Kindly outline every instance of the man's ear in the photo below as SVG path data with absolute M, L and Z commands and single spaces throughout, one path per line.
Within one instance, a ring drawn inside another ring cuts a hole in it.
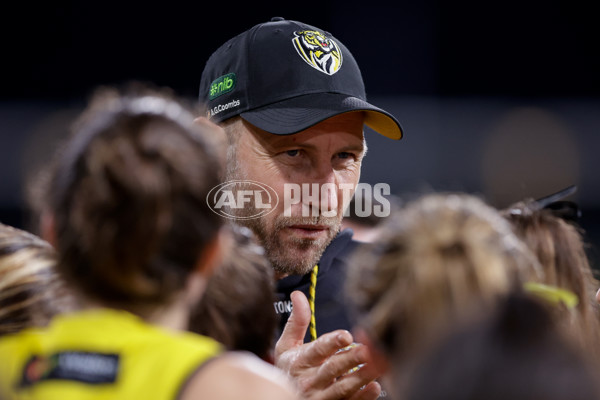
M 356 327 L 353 331 L 353 335 L 356 342 L 361 343 L 366 346 L 370 354 L 371 363 L 373 362 L 378 372 L 382 375 L 388 372 L 390 368 L 390 363 L 388 359 L 384 353 L 380 350 L 366 332 L 360 327 Z
M 211 121 L 207 117 L 201 116 L 202 117 L 197 117 L 194 121 L 195 124 L 199 126 L 202 131 L 206 132 L 208 137 L 216 144 L 220 152 L 220 156 L 225 162 L 226 158 L 228 144 L 227 135 L 224 129 L 220 126 L 216 124 Z
M 218 125 L 212 122 L 208 117 L 204 116 L 201 116 L 194 119 L 194 123 L 195 123 L 202 127 L 213 128 L 218 128 Z
M 57 243 L 56 236 L 56 227 L 54 215 L 49 210 L 45 210 L 41 212 L 40 219 L 40 224 L 39 228 L 40 232 L 40 237 L 46 241 L 51 245 L 56 248 Z
M 225 132 L 223 128 L 213 122 L 209 118 L 201 116 L 194 119 L 194 123 L 200 127 L 200 128 L 209 132 L 211 136 L 216 136 L 225 138 Z

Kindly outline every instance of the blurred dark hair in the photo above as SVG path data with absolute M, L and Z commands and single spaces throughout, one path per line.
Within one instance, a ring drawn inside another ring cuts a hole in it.
M 458 328 L 456 332 L 449 335 L 430 351 L 408 380 L 407 400 L 509 400 L 597 400 L 600 396 L 596 366 L 566 340 L 557 327 L 547 305 L 535 298 L 521 293 L 515 293 L 507 297 L 495 311 L 476 323 Z
M 56 244 L 59 255 L 58 269 L 68 282 L 83 295 L 107 305 L 140 313 L 142 309 L 166 303 L 182 288 L 205 246 L 214 239 L 223 221 L 209 209 L 205 200 L 208 191 L 218 184 L 222 166 L 209 132 L 195 124 L 193 108 L 167 90 L 160 90 L 141 83 L 123 89 L 102 88 L 97 91 L 73 128 L 72 134 L 65 146 L 57 154 L 41 194 L 43 198 L 41 209 L 50 213 L 55 220 Z
M 238 227 L 234 230 L 235 243 L 223 264 L 217 268 L 209 280 L 204 294 L 198 305 L 192 310 L 189 329 L 194 332 L 211 337 L 221 342 L 230 350 L 245 350 L 255 354 L 266 361 L 273 362 L 272 353 L 278 318 L 273 309 L 275 299 L 275 288 L 274 271 L 267 259 L 262 248 L 248 228 Z

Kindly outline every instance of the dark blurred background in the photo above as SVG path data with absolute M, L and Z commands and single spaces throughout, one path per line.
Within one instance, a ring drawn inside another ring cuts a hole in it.
M 351 50 L 362 69 L 369 99 L 395 114 L 405 127 L 405 139 L 395 143 L 369 132 L 369 152 L 364 165 L 362 181 L 390 183 L 393 193 L 402 198 L 433 190 L 458 190 L 477 194 L 500 208 L 526 197 L 538 198 L 575 183 L 579 190 L 569 198 L 580 204 L 591 260 L 596 269 L 600 259 L 600 185 L 597 171 L 600 145 L 600 28 L 592 2 L 511 0 L 494 2 L 423 0 L 407 1 L 250 2 L 237 7 L 233 2 L 149 1 L 57 1 L 51 2 L 24 2 L 3 6 L 2 75 L 0 119 L 0 221 L 32 230 L 24 191 L 31 176 L 42 167 L 95 87 L 137 80 L 170 87 L 183 97 L 196 98 L 201 71 L 208 56 L 226 39 L 274 16 L 298 20 L 331 32 Z

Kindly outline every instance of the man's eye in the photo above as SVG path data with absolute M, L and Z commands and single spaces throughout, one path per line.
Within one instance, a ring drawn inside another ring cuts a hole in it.
M 353 157 L 353 154 L 348 152 L 341 152 L 337 154 L 340 159 L 347 159 Z
M 292 150 L 288 150 L 287 149 L 286 154 L 291 157 L 295 157 L 299 155 L 300 154 L 300 150 L 296 149 Z

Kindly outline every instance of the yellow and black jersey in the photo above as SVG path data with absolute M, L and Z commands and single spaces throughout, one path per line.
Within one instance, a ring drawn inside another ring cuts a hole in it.
M 55 317 L 48 329 L 31 329 L 0 338 L 0 396 L 3 400 L 22 399 L 67 400 L 176 399 L 187 381 L 201 365 L 222 352 L 222 346 L 212 339 L 187 332 L 173 332 L 148 324 L 138 317 L 125 311 L 106 309 L 95 309 Z

